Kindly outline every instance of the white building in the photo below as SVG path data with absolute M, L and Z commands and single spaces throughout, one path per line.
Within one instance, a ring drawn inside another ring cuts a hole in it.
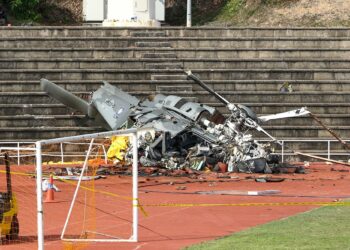
M 165 20 L 165 0 L 83 0 L 83 10 L 84 20 L 87 22 L 101 22 L 113 24 L 117 26 L 123 26 L 127 25 L 134 26 L 138 26 L 142 24 L 152 24 L 160 22 Z

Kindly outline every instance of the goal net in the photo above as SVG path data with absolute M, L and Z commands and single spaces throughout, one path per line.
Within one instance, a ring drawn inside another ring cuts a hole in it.
M 2 146 L 0 149 L 0 216 L 0 239 L 1 249 L 21 249 L 25 245 L 27 249 L 36 247 L 36 201 L 35 184 L 36 186 L 34 175 L 33 158 L 27 161 L 23 159 L 22 165 L 17 165 L 17 154 L 9 148 L 5 151 Z
M 40 207 L 41 201 L 38 201 L 38 245 L 43 245 L 45 228 L 57 227 L 61 228 L 60 237 L 66 249 L 80 249 L 92 242 L 108 243 L 117 242 L 136 242 L 138 237 L 137 232 L 138 217 L 137 174 L 138 155 L 137 148 L 137 130 L 133 129 L 124 130 L 61 138 L 36 142 L 36 161 L 38 179 L 43 178 L 43 189 L 47 191 L 43 196 L 44 206 Z M 121 140 L 117 139 L 116 142 L 124 141 L 123 145 L 114 145 L 112 152 L 107 152 L 112 138 L 124 138 Z M 44 217 L 40 215 L 44 209 Z M 57 154 L 45 152 L 58 152 Z

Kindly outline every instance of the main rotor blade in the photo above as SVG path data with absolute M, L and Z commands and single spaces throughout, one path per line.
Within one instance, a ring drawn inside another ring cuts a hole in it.
M 90 114 L 89 110 L 89 106 L 91 106 L 86 101 L 78 97 L 66 90 L 52 82 L 46 79 L 41 79 L 40 84 L 41 85 L 41 89 L 47 93 L 48 95 L 67 106 L 82 113 L 86 115 Z
M 196 76 L 190 71 L 185 71 L 185 74 L 186 72 L 188 78 L 191 79 L 197 83 L 204 89 L 215 96 L 218 100 L 227 106 L 230 102 L 227 100 L 222 96 L 216 92 L 207 85 Z

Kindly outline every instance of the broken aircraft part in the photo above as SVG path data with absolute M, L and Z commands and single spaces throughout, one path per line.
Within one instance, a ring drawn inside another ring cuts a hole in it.
M 188 71 L 187 76 L 213 95 L 228 108 L 231 113 L 228 117 L 224 117 L 219 111 L 212 107 L 198 103 L 191 102 L 181 97 L 172 95 L 166 96 L 159 94 L 150 97 L 146 100 L 141 101 L 107 82 L 92 94 L 90 102 L 81 99 L 46 79 L 41 80 L 42 90 L 52 97 L 70 107 L 83 113 L 94 123 L 105 128 L 114 130 L 122 128 L 130 120 L 134 127 L 140 128 L 151 127 L 155 129 L 155 133 L 152 137 L 147 133 L 139 138 L 139 147 L 140 157 L 145 165 L 160 165 L 170 168 L 189 167 L 190 158 L 203 157 L 203 160 L 194 165 L 197 170 L 208 165 L 214 167 L 219 162 L 227 164 L 229 171 L 248 172 L 271 172 L 270 166 L 276 166 L 279 160 L 277 156 L 273 154 L 270 148 L 270 143 L 258 143 L 248 131 L 252 129 L 262 132 L 273 140 L 271 142 L 279 142 L 261 127 L 260 123 L 270 120 L 305 115 L 309 113 L 305 108 L 269 116 L 258 117 L 252 110 L 245 106 L 231 103 L 204 83 L 199 78 Z

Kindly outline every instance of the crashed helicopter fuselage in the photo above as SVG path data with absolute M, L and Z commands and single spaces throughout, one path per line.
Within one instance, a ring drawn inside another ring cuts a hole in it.
M 146 100 L 141 101 L 107 82 L 92 94 L 89 102 L 79 98 L 51 82 L 45 79 L 41 79 L 41 88 L 49 95 L 67 106 L 79 111 L 84 114 L 94 123 L 110 130 L 116 130 L 122 128 L 128 121 L 132 121 L 133 127 L 142 128 L 148 127 L 154 129 L 155 133 L 142 136 L 139 141 L 139 150 L 142 155 L 140 159 L 144 165 L 160 164 L 165 159 L 171 159 L 172 165 L 165 165 L 170 168 L 177 168 L 189 164 L 185 161 L 191 156 L 203 155 L 214 162 L 223 162 L 227 164 L 230 171 L 258 172 L 266 172 L 271 165 L 278 163 L 278 157 L 271 152 L 269 143 L 258 143 L 248 131 L 254 128 L 270 137 L 271 142 L 278 143 L 278 141 L 261 127 L 260 123 L 273 119 L 301 116 L 309 113 L 305 108 L 268 116 L 257 117 L 253 111 L 243 105 L 230 103 L 223 97 L 214 91 L 189 71 L 187 76 L 212 94 L 229 109 L 230 115 L 226 118 L 214 108 L 206 105 L 189 101 L 181 97 L 172 95 L 166 96 L 158 94 Z

